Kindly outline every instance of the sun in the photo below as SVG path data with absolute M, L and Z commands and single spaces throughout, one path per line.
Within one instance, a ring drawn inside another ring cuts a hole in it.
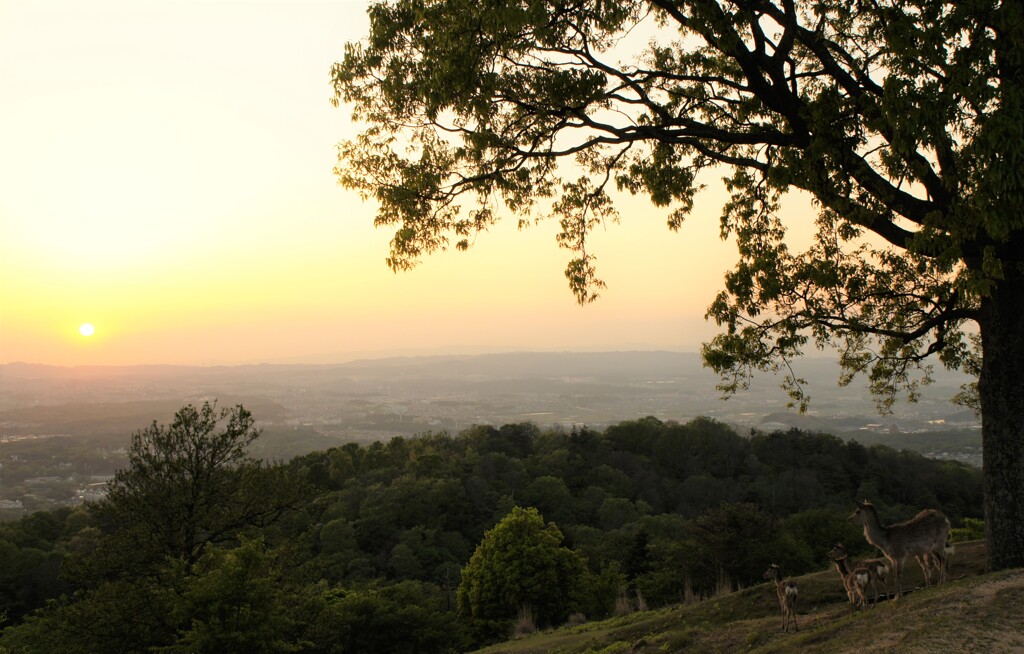
M 79 332 L 82 336 L 87 337 L 92 336 L 95 332 L 94 326 L 90 323 L 83 323 L 79 328 Z

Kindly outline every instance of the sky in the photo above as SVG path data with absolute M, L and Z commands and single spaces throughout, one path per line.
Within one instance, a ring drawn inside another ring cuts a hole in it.
M 591 240 L 600 276 L 608 285 L 596 303 L 576 305 L 562 273 L 570 253 L 557 247 L 552 222 L 518 230 L 513 219 L 477 237 L 470 251 L 433 254 L 413 271 L 395 274 L 385 266 L 391 232 L 373 228 L 374 205 L 337 185 L 333 172 L 337 143 L 358 133 L 345 107 L 332 107 L 329 71 L 347 43 L 367 33 L 366 2 L 325 2 L 0 0 L 0 363 L 18 361 L 58 365 L 333 363 L 360 357 L 510 351 L 696 350 L 717 331 L 703 316 L 736 258 L 734 245 L 717 236 L 722 193 L 715 178 L 678 234 L 667 230 L 664 211 L 637 197 L 620 203 L 621 221 L 598 231 Z M 85 323 L 95 326 L 91 337 L 79 333 Z

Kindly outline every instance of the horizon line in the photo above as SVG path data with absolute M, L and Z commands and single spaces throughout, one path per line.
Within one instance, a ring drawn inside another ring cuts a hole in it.
M 181 368 L 233 368 L 267 366 L 307 366 L 311 367 L 344 365 L 365 361 L 378 361 L 408 359 L 427 359 L 521 355 L 596 355 L 619 354 L 674 354 L 699 356 L 699 352 L 692 350 L 674 350 L 665 348 L 635 349 L 623 349 L 567 350 L 517 349 L 486 351 L 407 354 L 367 353 L 350 355 L 351 358 L 340 358 L 334 359 L 334 355 L 323 355 L 331 361 L 318 362 L 310 360 L 317 357 L 298 357 L 274 360 L 230 363 L 162 363 L 157 362 L 110 364 L 99 363 L 66 365 L 17 360 L 0 363 L 0 367 L 15 366 L 26 366 L 72 369 L 95 368 L 140 368 L 144 367 Z M 810 358 L 820 358 L 811 354 Z

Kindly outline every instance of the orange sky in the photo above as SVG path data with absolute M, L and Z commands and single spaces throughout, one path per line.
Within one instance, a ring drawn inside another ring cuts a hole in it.
M 346 110 L 330 106 L 329 69 L 348 41 L 360 39 L 366 27 L 364 2 L 323 2 L 0 0 L 0 360 L 68 365 L 157 363 L 336 362 L 359 356 L 517 350 L 695 349 L 715 332 L 702 318 L 736 252 L 718 238 L 719 191 L 704 193 L 691 220 L 675 235 L 665 227 L 663 212 L 636 198 L 621 205 L 622 221 L 595 234 L 593 249 L 607 287 L 598 303 L 576 306 L 562 274 L 568 253 L 557 248 L 552 223 L 518 232 L 511 222 L 479 237 L 469 253 L 436 254 L 412 272 L 394 275 L 384 265 L 390 233 L 372 228 L 374 207 L 335 185 L 335 143 L 355 133 Z M 96 325 L 93 337 L 78 334 L 84 321 Z

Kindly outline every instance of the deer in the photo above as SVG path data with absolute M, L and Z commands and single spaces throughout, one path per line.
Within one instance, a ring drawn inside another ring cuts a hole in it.
M 892 565 L 896 588 L 895 600 L 902 596 L 902 577 L 904 560 L 909 556 L 914 556 L 921 566 L 927 584 L 930 580 L 930 568 L 934 565 L 938 570 L 940 583 L 945 581 L 946 542 L 950 529 L 950 523 L 947 517 L 939 511 L 932 509 L 923 510 L 910 520 L 886 526 L 881 524 L 875 508 L 869 501 L 857 502 L 857 508 L 849 518 L 849 522 L 862 525 L 867 542 L 879 548 Z
M 942 548 L 943 557 L 938 557 L 935 552 L 927 553 L 917 557 L 918 561 L 924 572 L 926 588 L 931 585 L 931 568 L 935 568 L 935 570 L 938 574 L 938 583 L 945 581 L 948 577 L 948 573 L 950 562 L 950 558 L 955 552 L 955 547 L 951 542 L 947 541 Z
M 798 590 L 796 580 L 785 580 L 778 565 L 773 563 L 763 575 L 764 579 L 772 580 L 775 584 L 782 617 L 781 631 L 788 631 L 788 625 L 791 619 L 795 631 L 799 631 L 796 619 L 796 609 Z
M 874 584 L 877 573 L 876 562 L 869 562 L 850 564 L 847 551 L 841 543 L 837 543 L 828 554 L 840 575 L 849 600 L 855 610 L 866 608 L 866 588 L 869 581 Z M 877 604 L 877 586 L 874 586 L 875 594 L 875 600 L 873 604 Z
M 886 589 L 886 596 L 889 596 L 889 585 L 885 578 L 889 573 L 889 565 L 885 559 L 864 559 L 860 561 L 850 561 L 850 554 L 841 542 L 837 542 L 835 547 L 828 551 L 828 557 L 835 565 L 841 576 L 845 574 L 840 567 L 840 559 L 850 571 L 861 567 L 867 570 L 868 580 L 871 585 L 871 590 L 874 594 L 874 600 L 871 604 L 877 605 L 879 601 L 879 581 Z M 845 576 L 843 580 L 844 586 L 846 582 Z M 847 595 L 851 594 L 848 589 Z

